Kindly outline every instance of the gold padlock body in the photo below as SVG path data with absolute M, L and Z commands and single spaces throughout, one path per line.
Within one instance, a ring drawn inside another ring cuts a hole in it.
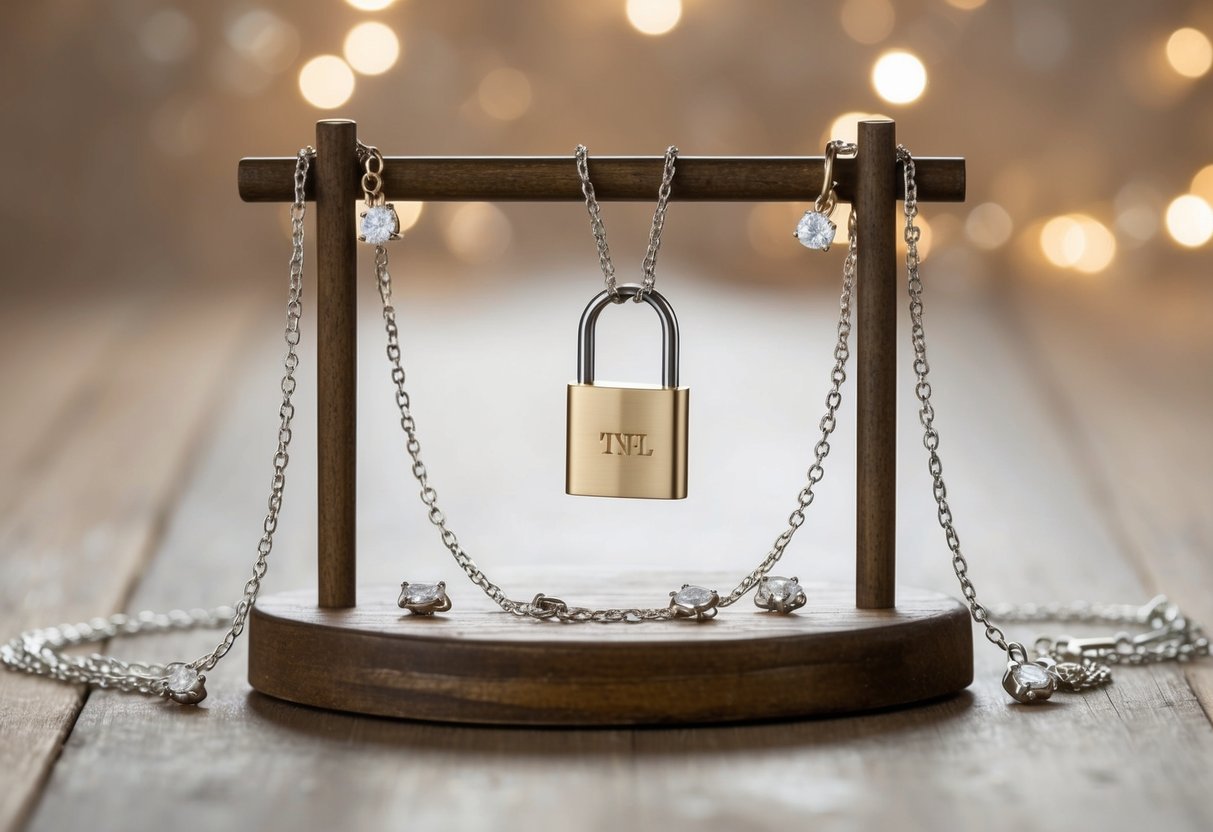
M 689 388 L 569 383 L 567 396 L 566 493 L 572 495 L 661 499 L 685 499 L 687 491 L 687 439 Z

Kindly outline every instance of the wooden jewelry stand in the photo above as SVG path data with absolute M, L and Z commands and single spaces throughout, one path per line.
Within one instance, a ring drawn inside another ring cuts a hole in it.
M 355 122 L 332 120 L 317 123 L 317 153 L 307 195 L 316 202 L 318 293 L 319 582 L 317 592 L 291 592 L 262 597 L 250 616 L 249 679 L 255 690 L 290 702 L 384 716 L 455 722 L 539 725 L 609 725 L 719 722 L 855 712 L 928 700 L 967 688 L 973 676 L 971 627 L 965 605 L 941 594 L 895 587 L 896 313 L 898 295 L 897 200 L 903 194 L 893 121 L 860 123 L 857 156 L 836 161 L 839 199 L 852 202 L 859 214 L 856 300 L 858 437 L 856 584 L 852 587 L 807 584 L 808 606 L 783 617 L 740 604 L 707 623 L 671 621 L 630 625 L 567 624 L 516 618 L 497 609 L 475 589 L 452 583 L 458 603 L 452 612 L 430 618 L 409 616 L 395 606 L 397 586 L 366 588 L 370 603 L 355 604 L 356 212 L 360 193 Z M 388 158 L 384 176 L 389 200 L 582 200 L 579 181 L 570 157 L 474 158 Z M 679 200 L 812 202 L 822 189 L 823 158 L 681 158 L 672 198 Z M 650 200 L 661 170 L 662 157 L 594 158 L 595 189 L 600 200 Z M 239 194 L 248 202 L 291 202 L 295 158 L 246 158 L 239 165 Z M 663 598 L 671 579 L 644 575 L 630 582 L 545 587 L 585 605 L 632 606 L 638 598 Z M 916 164 L 919 201 L 963 202 L 966 164 L 962 158 L 920 158 Z

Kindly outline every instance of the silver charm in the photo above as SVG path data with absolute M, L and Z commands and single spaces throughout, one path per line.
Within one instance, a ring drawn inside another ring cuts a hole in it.
M 835 238 L 837 227 L 830 218 L 836 206 L 838 199 L 835 189 L 834 170 L 835 161 L 838 155 L 855 155 L 858 146 L 837 140 L 828 142 L 825 151 L 822 192 L 815 201 L 814 206 L 802 216 L 797 225 L 793 235 L 806 247 L 814 250 L 828 251 Z
M 669 608 L 675 618 L 693 618 L 698 621 L 708 620 L 714 617 L 718 611 L 717 606 L 720 600 L 718 592 L 702 587 L 688 584 L 684 584 L 680 590 L 670 592 Z
M 370 206 L 364 211 L 360 212 L 359 234 L 358 241 L 376 245 L 380 245 L 387 242 L 401 239 L 399 218 L 392 203 L 382 203 Z
M 1057 689 L 1060 679 L 1054 668 L 1055 662 L 1047 658 L 1029 663 L 1023 645 L 1013 642 L 1008 645 L 1008 664 L 1002 680 L 1004 689 L 1019 703 L 1031 704 L 1048 700 Z
M 411 583 L 406 581 L 401 584 L 401 590 L 398 600 L 398 606 L 416 615 L 429 615 L 439 612 L 445 612 L 451 609 L 452 605 L 449 597 L 446 593 L 446 584 L 442 581 L 435 583 Z
M 181 662 L 169 663 L 165 668 L 166 675 L 162 680 L 164 694 L 171 700 L 180 704 L 195 705 L 204 700 L 207 694 L 205 688 L 205 676 L 201 674 L 192 666 Z
M 763 576 L 759 581 L 754 597 L 754 604 L 761 609 L 783 614 L 789 613 L 804 606 L 806 602 L 806 596 L 796 577 L 790 579 L 776 576 Z

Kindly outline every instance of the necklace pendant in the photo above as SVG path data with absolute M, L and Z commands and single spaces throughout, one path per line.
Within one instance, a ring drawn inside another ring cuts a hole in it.
M 400 223 L 393 204 L 389 203 L 372 205 L 359 214 L 360 218 L 359 227 L 360 232 L 359 241 L 375 245 L 381 245 L 386 242 L 400 240 Z
M 763 576 L 759 581 L 754 597 L 754 603 L 758 608 L 782 614 L 787 614 L 805 605 L 807 598 L 796 577 L 790 579 L 776 576 Z
M 680 590 L 670 592 L 670 600 L 669 607 L 674 617 L 693 619 L 699 621 L 707 620 L 712 618 L 718 613 L 719 596 L 716 591 L 693 585 L 684 584 Z
M 830 219 L 826 213 L 814 209 L 808 211 L 802 216 L 797 225 L 794 234 L 801 244 L 812 250 L 828 251 L 835 237 L 837 227 Z
M 450 599 L 445 590 L 447 585 L 442 581 L 435 583 L 411 583 L 406 581 L 401 584 L 401 590 L 398 600 L 398 606 L 416 615 L 430 615 L 434 613 L 450 611 L 452 605 Z
M 1012 653 L 1002 680 L 1003 687 L 1012 698 L 1021 703 L 1032 704 L 1048 700 L 1058 687 L 1060 679 L 1050 660 L 1043 660 L 1036 662 L 1021 661 Z
M 166 675 L 163 680 L 164 694 L 171 700 L 180 704 L 195 705 L 204 700 L 207 694 L 205 688 L 205 676 L 188 664 L 177 662 L 165 666 Z

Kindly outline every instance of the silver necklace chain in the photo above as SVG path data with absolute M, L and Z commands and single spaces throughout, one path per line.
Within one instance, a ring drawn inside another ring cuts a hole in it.
M 387 344 L 386 348 L 401 426 L 406 438 L 405 448 L 412 462 L 412 472 L 420 487 L 419 496 L 430 522 L 439 530 L 441 541 L 465 575 L 505 612 L 524 617 L 572 622 L 633 623 L 674 618 L 670 607 L 597 609 L 571 605 L 558 598 L 539 593 L 529 602 L 514 600 L 487 576 L 464 549 L 437 502 L 438 494 L 429 481 L 429 474 L 420 454 L 421 448 L 407 390 L 386 248 L 378 244 L 374 251 L 375 277 L 383 308 Z M 841 404 L 841 388 L 846 379 L 845 368 L 850 354 L 851 308 L 857 253 L 854 211 L 849 222 L 849 245 L 843 268 L 843 286 L 830 389 L 826 398 L 826 412 L 818 424 L 822 434 L 814 449 L 815 456 L 787 525 L 763 560 L 728 595 L 720 598 L 716 606 L 726 607 L 741 599 L 778 563 L 798 528 L 805 522 L 805 511 L 814 499 L 814 487 L 824 476 L 823 464 L 830 450 L 829 438 L 835 428 L 837 411 Z M 650 246 L 655 261 L 664 207 L 662 203 L 653 223 L 657 242 Z M 663 201 L 668 198 L 668 182 L 673 172 L 673 155 L 667 155 L 667 174 L 663 179 Z M 579 170 L 584 166 L 584 146 L 578 146 Z M 590 185 L 587 204 L 597 205 Z M 600 253 L 605 247 L 605 235 L 601 236 Z M 378 151 L 368 147 L 363 151 L 373 155 Z M 377 195 L 368 190 L 368 200 Z M 602 224 L 597 221 L 596 236 Z M 602 262 L 609 264 L 609 253 Z M 588 177 L 583 174 L 583 183 L 588 183 Z
M 599 204 L 590 177 L 588 167 L 588 149 L 583 145 L 578 145 L 575 150 L 576 166 L 597 249 L 606 289 L 613 302 L 620 303 L 623 299 L 617 288 L 617 280 Z M 638 303 L 654 288 L 656 264 L 675 172 L 675 164 L 679 151 L 676 146 L 669 146 L 666 151 L 661 182 L 650 231 L 646 255 L 642 263 L 642 278 L 641 287 L 633 300 Z
M 899 145 L 896 156 L 903 166 L 906 257 L 915 393 L 920 405 L 919 415 L 939 524 L 952 557 L 952 566 L 973 620 L 983 627 L 986 639 L 1004 651 L 1012 662 L 1028 662 L 1028 654 L 1021 643 L 1008 641 L 995 619 L 1006 622 L 1105 623 L 1143 627 L 1147 630 L 1134 636 L 1122 631 L 1111 636 L 1081 639 L 1065 636 L 1037 638 L 1034 645 L 1035 656 L 1056 662 L 1065 690 L 1083 690 L 1112 680 L 1107 664 L 1140 664 L 1174 660 L 1183 661 L 1209 655 L 1209 641 L 1199 625 L 1182 615 L 1177 606 L 1161 595 L 1144 605 L 1098 605 L 1089 603 L 1000 605 L 992 611 L 978 601 L 976 588 L 968 574 L 969 565 L 963 553 L 949 503 L 939 451 L 940 437 L 935 426 L 924 323 L 923 292 L 918 245 L 922 233 L 915 222 L 918 212 L 915 165 L 911 151 Z
M 242 634 L 265 577 L 285 490 L 299 344 L 304 251 L 305 183 L 315 151 L 305 146 L 297 155 L 290 215 L 292 234 L 284 360 L 278 435 L 268 504 L 253 570 L 235 607 L 118 614 L 81 623 L 28 630 L 0 648 L 0 662 L 10 669 L 69 682 L 172 699 L 193 705 L 205 698 L 204 672 L 214 668 Z M 1034 645 L 1037 656 L 1057 660 L 1064 684 L 1074 691 L 1104 683 L 1111 677 L 1105 664 L 1141 664 L 1208 656 L 1210 644 L 1202 629 L 1161 596 L 1143 606 L 1090 604 L 997 606 L 991 611 L 978 601 L 947 500 L 928 373 L 916 220 L 918 207 L 913 157 L 905 147 L 898 148 L 905 184 L 905 239 L 917 399 L 939 522 L 952 555 L 952 565 L 972 618 L 984 627 L 986 638 L 1015 661 L 1028 659 L 1022 644 L 1008 641 L 994 620 L 1017 622 L 1059 622 L 1120 624 L 1147 629 L 1135 636 L 1125 632 L 1102 638 L 1040 637 Z M 386 248 L 375 247 L 375 274 L 383 306 L 389 362 L 408 452 L 430 522 L 438 528 L 443 543 L 467 577 L 504 611 L 518 616 L 562 621 L 636 622 L 674 618 L 670 607 L 594 609 L 574 606 L 540 592 L 530 603 L 513 600 L 478 567 L 448 526 L 423 463 L 403 367 Z M 763 560 L 717 606 L 734 604 L 778 563 L 814 499 L 814 486 L 821 481 L 846 377 L 856 256 L 855 214 L 852 210 L 831 382 L 812 465 L 787 525 Z M 228 627 L 215 649 L 190 662 L 130 662 L 104 655 L 69 655 L 65 649 L 125 636 L 217 627 Z M 645 263 L 646 283 L 650 290 L 674 160 L 667 155 L 667 173 Z M 591 185 L 586 195 L 609 289 L 613 272 Z M 377 170 L 383 169 L 379 151 L 360 144 L 361 157 L 377 156 Z M 379 189 L 382 179 L 373 176 L 363 184 Z M 579 171 L 584 169 L 584 157 L 579 154 Z
M 304 255 L 305 182 L 316 151 L 309 146 L 298 151 L 294 176 L 294 200 L 290 208 L 292 251 L 289 266 L 288 299 L 284 339 L 287 347 L 281 384 L 282 400 L 278 410 L 279 426 L 268 505 L 252 573 L 236 606 L 161 613 L 145 611 L 133 616 L 119 614 L 78 624 L 28 630 L 0 648 L 0 662 L 11 669 L 67 681 L 170 698 L 192 705 L 205 696 L 203 672 L 213 669 L 242 634 L 265 577 L 284 494 L 294 412 L 293 397 L 299 360 L 296 348 L 300 341 Z M 112 637 L 180 630 L 222 627 L 226 622 L 228 629 L 214 650 L 190 662 L 156 663 L 130 662 L 97 654 L 80 656 L 63 653 L 64 648 L 105 641 Z

